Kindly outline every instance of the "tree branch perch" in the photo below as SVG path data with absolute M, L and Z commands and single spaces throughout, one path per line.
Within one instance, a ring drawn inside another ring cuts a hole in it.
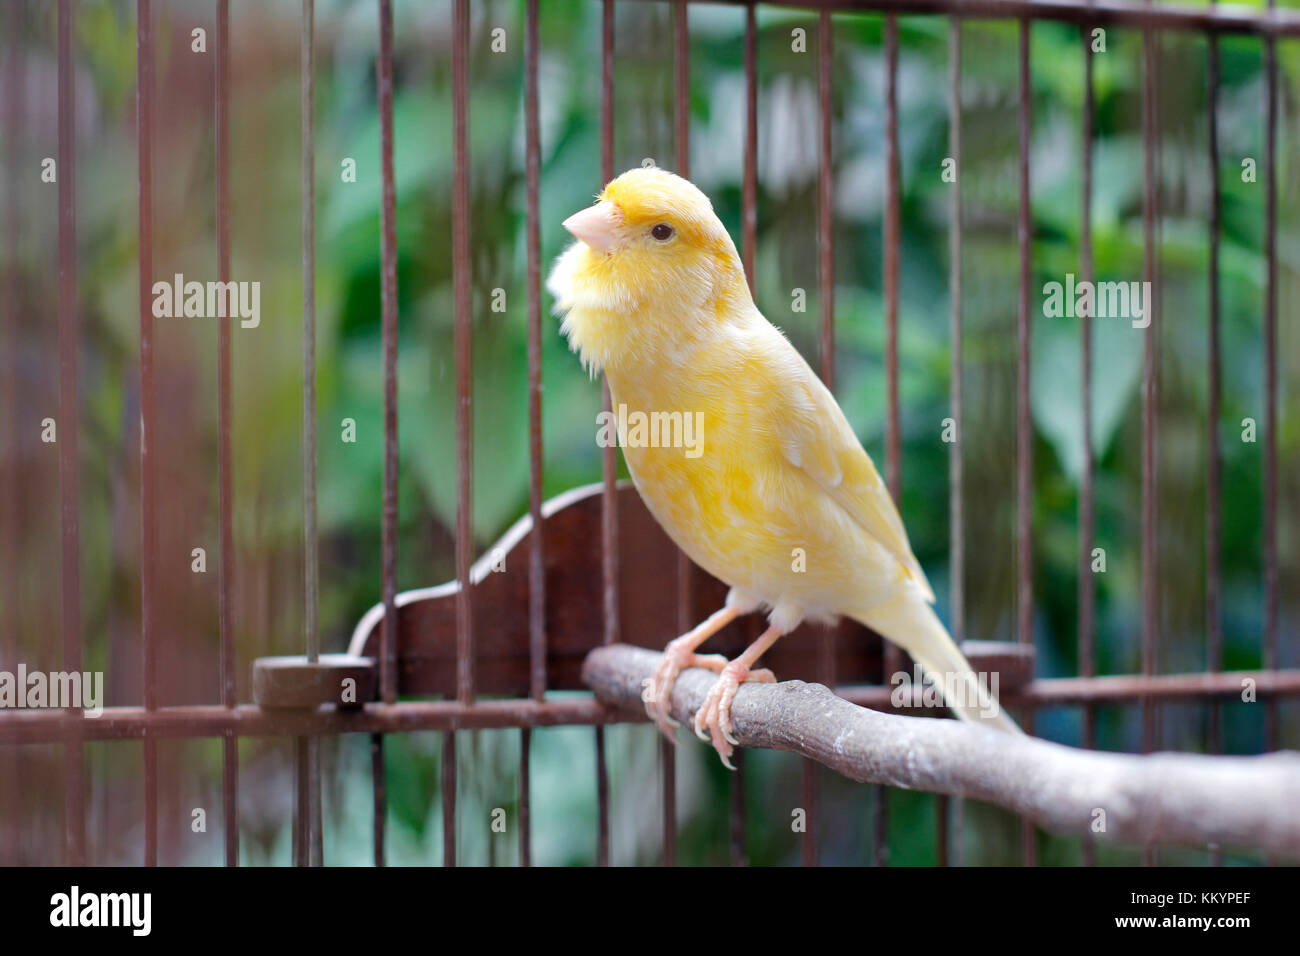
M 1260 848 L 1300 857 L 1300 753 L 1289 751 L 1249 757 L 1161 753 L 1141 755 L 1087 751 L 1028 737 L 1017 737 L 953 720 L 903 716 L 862 709 L 840 698 L 821 685 L 790 681 L 777 684 L 744 684 L 732 708 L 733 730 L 741 746 L 784 750 L 817 760 L 853 780 L 982 800 L 1021 814 L 1050 830 L 1135 845 L 1218 845 Z M 583 679 L 603 703 L 642 712 L 642 682 L 653 675 L 661 654 L 623 644 L 592 650 L 583 667 Z M 716 675 L 699 668 L 683 671 L 671 697 L 671 714 L 686 725 L 702 702 Z

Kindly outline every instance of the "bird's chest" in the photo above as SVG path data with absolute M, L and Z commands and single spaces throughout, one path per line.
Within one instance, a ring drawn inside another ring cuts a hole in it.
M 757 481 L 756 457 L 762 452 L 756 447 L 744 396 L 735 385 L 720 388 L 716 377 L 696 378 L 668 373 L 656 376 L 654 380 L 611 377 L 612 421 L 630 473 L 647 507 L 676 543 L 697 562 L 717 573 L 744 547 L 744 536 L 752 531 Z

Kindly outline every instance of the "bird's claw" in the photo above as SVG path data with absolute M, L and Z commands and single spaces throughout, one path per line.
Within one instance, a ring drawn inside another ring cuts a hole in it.
M 751 670 L 739 661 L 733 661 L 721 669 L 718 679 L 710 690 L 704 702 L 697 712 L 693 724 L 694 733 L 704 742 L 711 743 L 724 765 L 729 769 L 735 769 L 730 759 L 740 741 L 734 736 L 731 715 L 732 704 L 741 684 L 751 682 L 775 682 L 775 675 L 768 669 Z
M 682 670 L 688 667 L 702 667 L 719 673 L 728 662 L 720 655 L 701 655 L 694 652 L 696 644 L 689 640 L 690 634 L 669 643 L 654 676 L 643 683 L 643 701 L 647 715 L 670 741 L 676 742 L 675 730 L 682 725 L 670 714 L 672 690 Z

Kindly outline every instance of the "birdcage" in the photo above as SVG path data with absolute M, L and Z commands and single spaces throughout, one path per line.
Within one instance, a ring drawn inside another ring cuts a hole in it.
M 436 735 L 443 861 L 458 863 L 458 746 L 477 731 L 517 732 L 517 803 L 510 831 L 521 864 L 534 859 L 534 736 L 564 725 L 591 734 L 594 861 L 611 863 L 611 728 L 645 722 L 634 697 L 618 701 L 590 694 L 592 651 L 622 643 L 657 649 L 720 606 L 726 588 L 678 553 L 619 474 L 617 448 L 601 451 L 602 482 L 544 497 L 543 357 L 549 326 L 541 243 L 562 210 L 543 205 L 544 57 L 539 0 L 506 9 L 456 0 L 432 13 L 450 56 L 451 100 L 436 138 L 450 139 L 450 237 L 433 237 L 449 261 L 453 433 L 426 441 L 454 463 L 454 522 L 430 547 L 454 556 L 454 580 L 416 590 L 399 590 L 399 271 L 401 190 L 423 188 L 394 168 L 394 5 L 388 0 L 329 9 L 323 27 L 337 45 L 362 16 L 377 29 L 374 86 L 354 75 L 377 122 L 380 255 L 372 289 L 381 332 L 372 367 L 383 383 L 378 425 L 380 551 L 371 558 L 374 607 L 356 622 L 346 652 L 327 653 L 320 634 L 317 349 L 317 173 L 338 163 L 316 139 L 319 10 L 304 0 L 300 25 L 302 540 L 289 575 L 267 554 L 255 566 L 263 584 L 241 586 L 233 439 L 239 386 L 256 389 L 260 363 L 232 361 L 233 318 L 214 323 L 215 471 L 179 471 L 159 422 L 186 401 L 158 348 L 157 264 L 173 229 L 155 184 L 175 142 L 160 109 L 194 105 L 173 91 L 183 70 L 210 71 L 213 277 L 238 281 L 231 219 L 258 212 L 232 204 L 232 164 L 252 136 L 280 136 L 232 108 L 232 10 L 228 0 L 178 9 L 60 2 L 5 5 L 6 289 L 0 338 L 4 343 L 3 639 L 0 661 L 70 673 L 109 670 L 120 700 L 93 717 L 82 706 L 0 709 L 0 851 L 9 863 L 96 863 L 109 854 L 97 830 L 129 831 L 133 855 L 148 865 L 184 859 L 173 834 L 191 823 L 175 764 L 190 741 L 219 742 L 219 816 L 224 863 L 239 864 L 242 794 L 280 779 L 243 763 L 241 740 L 278 740 L 292 763 L 292 860 L 303 865 L 327 863 L 322 834 L 323 742 L 345 734 L 369 738 L 374 863 L 385 864 L 392 736 Z M 904 349 L 909 247 L 904 242 L 906 143 L 900 136 L 900 83 L 909 82 L 946 106 L 945 168 L 924 171 L 945 184 L 946 275 L 947 381 L 947 476 L 926 484 L 926 509 L 948 522 L 946 618 L 976 668 L 999 671 L 1003 700 L 1030 733 L 1043 731 L 1042 712 L 1074 714 L 1082 748 L 1096 747 L 1098 713 L 1128 705 L 1142 715 L 1136 750 L 1224 747 L 1224 708 L 1250 687 L 1257 750 L 1276 751 L 1295 735 L 1285 707 L 1300 687 L 1284 616 L 1294 571 L 1279 448 L 1289 362 L 1278 294 L 1287 271 L 1279 246 L 1281 45 L 1300 34 L 1300 15 L 1284 10 L 1099 0 L 824 0 L 777 7 L 592 0 L 600 26 L 595 47 L 553 52 L 584 59 L 599 102 L 590 192 L 619 171 L 616 65 L 648 15 L 663 27 L 657 64 L 673 151 L 654 160 L 688 177 L 701 160 L 692 148 L 693 53 L 714 39 L 692 35 L 700 16 L 743 21 L 739 139 L 740 247 L 752 288 L 761 269 L 759 158 L 767 89 L 763 44 L 805 44 L 815 224 L 808 255 L 819 307 L 814 364 L 834 391 L 837 353 L 837 145 L 849 116 L 868 116 L 881 146 L 879 260 L 856 265 L 880 273 L 884 468 L 895 501 L 905 497 L 904 373 L 943 374 Z M 1140 143 L 1142 258 L 1131 269 L 1156 290 L 1138 364 L 1136 526 L 1128 526 L 1138 617 L 1111 624 L 1140 664 L 1136 672 L 1099 672 L 1097 634 L 1098 464 L 1093 442 L 1098 364 L 1091 314 L 1079 315 L 1072 366 L 1082 430 L 1078 500 L 1048 499 L 1037 483 L 1034 375 L 1059 376 L 1062 366 L 1033 367 L 1041 269 L 1036 268 L 1033 36 L 1043 27 L 1076 35 L 1079 101 L 1070 145 L 1050 154 L 1077 173 L 1077 190 L 1048 197 L 1077 211 L 1080 235 L 1068 258 L 1081 283 L 1098 277 L 1093 215 L 1115 165 L 1096 165 L 1097 69 L 1108 33 L 1140 42 Z M 514 31 L 504 52 L 519 63 L 525 288 L 527 513 L 485 551 L 474 526 L 474 343 L 476 333 L 471 50 L 493 30 L 497 16 Z M 103 379 L 80 339 L 89 321 L 78 225 L 87 202 L 80 92 L 108 69 L 84 65 L 106 18 L 135 31 L 134 112 L 137 189 L 138 290 L 112 298 L 135 309 L 139 341 L 119 440 L 136 479 L 112 490 L 110 506 L 90 505 L 81 442 L 104 442 L 105 422 L 88 420 L 85 392 Z M 971 148 L 984 156 L 1001 148 L 1017 215 L 1002 227 L 1016 246 L 1000 277 L 1014 291 L 1014 392 L 998 408 L 1015 420 L 1003 496 L 1012 521 L 1014 611 L 1000 634 L 975 628 L 966 581 L 989 558 L 974 534 L 991 489 L 967 486 L 969 268 L 962 271 L 972 205 L 964 173 Z M 1224 513 L 1224 355 L 1250 348 L 1263 377 L 1258 394 L 1259 563 L 1258 661 L 1224 658 Z M 1197 354 L 1162 355 L 1160 332 L 1187 304 L 1162 298 L 1162 210 L 1170 166 L 1161 144 L 1182 104 L 1159 91 L 1181 81 L 1209 104 L 1178 144 L 1198 138 L 1207 258 L 1194 264 L 1203 280 L 1204 346 Z M 1262 300 L 1256 337 L 1227 344 L 1221 334 L 1224 228 L 1245 229 L 1219 185 L 1243 150 L 1224 141 L 1222 116 L 1246 102 L 1259 110 Z M 769 655 L 777 676 L 824 683 L 851 704 L 887 712 L 899 706 L 888 677 L 907 668 L 901 653 L 857 625 L 805 626 Z M 868 859 L 889 862 L 892 787 L 857 786 L 858 804 L 825 799 L 832 773 L 812 758 L 789 757 L 805 825 L 794 842 L 803 864 L 817 865 L 849 816 L 869 821 Z M 1181 441 L 1200 436 L 1205 518 L 1202 554 L 1161 549 L 1161 424 L 1168 414 Z M 188 483 L 211 489 L 216 565 L 212 586 L 183 587 L 159 566 Z M 123 576 L 83 558 L 88 538 L 107 536 L 138 549 L 139 581 L 114 597 L 122 641 L 104 642 L 81 611 L 87 587 L 115 589 Z M 1014 89 L 1005 114 L 989 114 L 962 75 L 982 25 L 1013 39 Z M 1169 671 L 1160 582 L 1174 572 L 1199 580 L 1197 651 L 1205 666 Z M 678 862 L 680 750 L 660 740 L 655 764 L 626 785 L 657 794 L 658 860 Z M 1042 587 L 1074 590 L 1074 659 L 1035 659 Z M 843 103 L 835 58 L 878 34 L 883 97 L 871 103 Z M 1038 525 L 1062 513 L 1077 523 L 1075 581 L 1036 579 Z M 972 837 L 961 794 L 949 793 L 928 808 L 934 863 L 959 863 Z M 302 634 L 237 640 L 238 600 L 303 605 Z M 730 862 L 746 863 L 754 833 L 743 760 L 722 801 Z M 946 73 L 900 78 L 900 24 L 946 46 Z M 1226 42 L 1262 57 L 1259 84 L 1222 99 Z M 1171 360 L 1205 388 L 1206 406 L 1176 413 L 1160 378 Z M 1205 84 L 1162 73 L 1162 52 L 1177 39 L 1204 56 Z M 215 642 L 185 631 L 186 608 L 201 590 L 218 610 Z M 55 223 L 56 249 L 38 269 L 18 251 L 38 222 Z M 58 566 L 24 566 L 35 535 L 58 528 Z M 179 656 L 193 651 L 216 665 L 216 680 L 175 679 Z M 1016 852 L 1027 865 L 1038 863 L 1043 833 L 1026 815 Z M 1172 709 L 1195 716 L 1196 740 L 1162 734 L 1160 716 Z M 756 633 L 741 621 L 717 641 L 728 655 Z M 1096 862 L 1100 838 L 1084 833 L 1073 841 L 1083 862 Z M 48 111 L 37 87 L 44 63 L 57 93 Z M 47 151 L 58 177 L 28 186 Z M 38 302 L 23 264 L 50 280 Z M 54 821 L 61 840 L 21 838 Z M 1129 849 L 1155 861 L 1159 835 Z M 57 441 L 34 443 L 45 420 L 57 423 Z M 989 115 L 1014 116 L 1014 128 L 993 130 Z M 58 335 L 32 332 L 43 313 Z

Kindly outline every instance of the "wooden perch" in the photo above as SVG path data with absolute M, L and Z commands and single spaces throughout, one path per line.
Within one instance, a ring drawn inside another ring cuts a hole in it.
M 1162 753 L 1139 755 L 1087 751 L 1028 737 L 1017 737 L 953 720 L 903 716 L 858 708 L 821 685 L 789 680 L 778 684 L 748 684 L 741 687 L 732 710 L 735 735 L 741 746 L 784 750 L 814 759 L 854 780 L 976 799 L 992 803 L 1028 817 L 1048 830 L 1135 845 L 1218 845 L 1259 848 L 1300 856 L 1300 753 L 1289 751 L 1246 757 Z M 625 645 L 614 645 L 593 650 L 586 659 L 582 678 L 602 702 L 630 710 L 642 711 L 641 688 L 660 662 L 660 653 Z M 716 676 L 699 668 L 683 672 L 672 693 L 671 714 L 687 726 Z

